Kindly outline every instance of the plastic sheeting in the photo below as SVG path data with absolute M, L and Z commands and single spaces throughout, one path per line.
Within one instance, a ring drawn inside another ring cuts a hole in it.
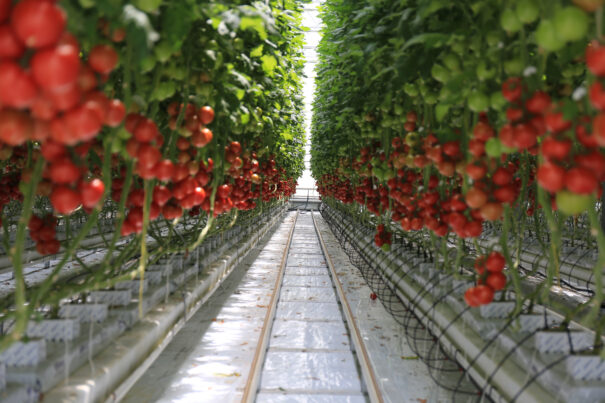
M 379 300 L 371 300 L 370 295 L 371 291 L 357 268 L 353 266 L 321 216 L 317 213 L 315 217 L 330 256 L 335 267 L 337 275 L 343 286 L 346 297 L 352 309 L 357 326 L 360 331 L 377 379 L 382 396 L 385 402 L 417 402 L 425 401 L 434 402 L 441 401 L 440 389 L 431 378 L 426 365 L 418 359 L 407 344 L 402 328 L 383 307 Z
M 251 264 L 238 267 L 208 301 L 187 323 L 157 359 L 131 389 L 123 401 L 136 403 L 143 402 L 240 402 L 245 384 L 276 279 L 279 265 L 295 214 L 289 214 L 269 240 Z

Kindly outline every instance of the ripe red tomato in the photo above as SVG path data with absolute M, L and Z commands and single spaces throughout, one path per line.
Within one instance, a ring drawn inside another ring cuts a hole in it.
M 558 140 L 551 137 L 548 137 L 543 140 L 541 146 L 542 155 L 548 159 L 556 159 L 561 160 L 566 158 L 571 150 L 572 144 L 571 140 L 566 139 L 562 140 Z
M 205 125 L 209 124 L 214 120 L 214 116 L 215 116 L 213 108 L 209 106 L 202 106 L 198 112 L 198 116 L 201 122 Z
M 18 111 L 10 109 L 0 109 L 0 140 L 5 143 L 11 146 L 17 146 L 22 144 L 31 137 L 33 129 L 33 124 L 28 114 Z
M 485 261 L 485 265 L 486 269 L 490 272 L 500 272 L 504 269 L 506 262 L 505 258 L 501 253 L 496 251 L 492 251 L 487 257 Z
M 232 186 L 229 184 L 224 184 L 220 186 L 219 185 L 217 192 L 218 196 L 223 199 L 228 197 L 231 193 L 232 189 Z
M 114 99 L 109 102 L 107 113 L 104 124 L 111 127 L 116 127 L 120 125 L 124 119 L 126 114 L 126 110 L 125 106 L 122 101 L 118 99 Z
M 37 95 L 38 90 L 33 80 L 18 64 L 11 61 L 5 61 L 0 64 L 0 103 L 10 107 L 21 108 L 28 106 L 33 103 Z
M 25 48 L 18 38 L 11 29 L 9 25 L 0 25 L 0 59 L 15 59 L 19 58 L 24 54 Z
M 232 141 L 229 145 L 229 149 L 232 150 L 230 151 L 236 155 L 240 155 L 241 153 L 242 148 L 241 145 L 238 141 Z
M 547 112 L 544 117 L 547 129 L 554 133 L 557 133 L 569 129 L 571 126 L 572 122 L 564 119 L 562 112 Z
M 114 69 L 117 64 L 118 60 L 118 54 L 112 46 L 108 45 L 97 45 L 90 51 L 89 55 L 88 62 L 91 68 L 98 73 L 103 74 L 108 74 Z
M 597 76 L 601 76 L 605 75 L 605 47 L 601 46 L 597 41 L 593 41 L 587 46 L 586 51 L 586 63 L 588 68 L 591 72 Z
M 80 190 L 82 197 L 82 203 L 84 207 L 89 208 L 94 208 L 98 204 L 101 199 L 103 195 L 105 190 L 105 186 L 102 180 L 96 178 L 89 182 L 83 182 L 81 185 Z
M 93 139 L 102 128 L 102 120 L 96 110 L 86 103 L 73 109 L 64 114 L 63 119 L 66 127 L 75 137 L 75 142 L 80 141 L 85 141 Z M 70 141 L 68 144 L 73 144 Z
M 538 134 L 534 128 L 534 127 L 528 124 L 520 124 L 515 126 L 514 131 L 514 142 L 515 146 L 521 150 L 526 150 L 533 146 L 537 143 Z
M 170 199 L 172 196 L 171 190 L 166 187 L 161 185 L 159 185 L 154 188 L 153 196 L 153 200 L 157 205 L 161 207 L 165 205 Z
M 486 281 L 486 285 L 492 288 L 493 290 L 498 291 L 503 289 L 506 285 L 507 279 L 505 275 L 501 272 L 492 272 L 487 276 Z
M 42 88 L 49 90 L 70 85 L 76 83 L 78 79 L 80 66 L 79 51 L 76 47 L 69 45 L 57 45 L 59 46 L 43 49 L 36 52 L 31 61 L 32 74 L 37 84 Z
M 32 215 L 28 223 L 28 228 L 30 231 L 34 231 L 34 232 L 39 230 L 43 227 L 44 223 L 42 219 L 36 215 Z
M 501 217 L 503 210 L 502 204 L 498 203 L 489 202 L 485 204 L 480 208 L 481 217 L 486 220 L 493 221 L 497 220 Z
M 505 125 L 501 127 L 498 137 L 502 144 L 508 147 L 513 148 L 515 147 L 515 133 L 514 129 L 511 124 L 505 124 Z
M 200 148 L 205 146 L 212 140 L 213 136 L 213 135 L 212 131 L 206 128 L 202 128 L 201 130 L 197 131 L 192 135 L 191 139 L 191 143 L 196 147 Z
M 551 100 L 548 94 L 542 91 L 536 91 L 526 102 L 526 109 L 532 113 L 537 114 L 543 114 L 551 105 Z
M 56 184 L 68 184 L 76 182 L 80 178 L 81 174 L 80 168 L 73 163 L 69 158 L 64 158 L 54 162 L 50 165 L 49 170 L 49 177 L 52 182 Z
M 512 183 L 513 177 L 511 173 L 506 169 L 501 167 L 499 167 L 494 173 L 492 179 L 493 183 L 499 186 L 504 186 L 509 184 Z
M 517 193 L 512 185 L 505 185 L 494 189 L 493 194 L 496 199 L 502 203 L 513 203 L 517 197 Z
M 482 207 L 486 203 L 488 198 L 485 192 L 475 187 L 471 187 L 467 192 L 465 196 L 466 204 L 473 209 Z
M 598 182 L 592 170 L 582 167 L 574 167 L 566 172 L 564 179 L 567 189 L 576 194 L 586 195 L 594 192 L 598 186 Z
M 522 94 L 522 86 L 521 79 L 517 77 L 509 77 L 502 85 L 502 94 L 505 99 L 510 102 L 514 102 L 520 99 Z
M 175 172 L 175 168 L 173 162 L 167 159 L 165 159 L 158 162 L 154 167 L 154 175 L 157 179 L 162 181 L 166 181 L 170 180 L 173 176 Z
M 159 131 L 155 123 L 151 119 L 145 118 L 141 118 L 136 124 L 133 131 L 133 134 L 137 141 L 144 143 L 150 142 L 155 139 L 159 132 Z
M 479 285 L 475 287 L 475 297 L 477 302 L 481 305 L 483 305 L 488 304 L 492 302 L 494 297 L 494 290 L 490 287 L 486 285 Z
M 50 197 L 51 203 L 56 211 L 61 214 L 71 214 L 75 210 L 76 210 L 81 203 L 81 198 L 79 193 L 72 189 L 66 186 L 57 186 L 53 191 Z
M 537 173 L 537 180 L 539 185 L 546 190 L 552 193 L 555 193 L 562 189 L 564 185 L 565 171 L 562 167 L 551 163 L 545 163 L 538 168 Z
M 487 172 L 487 168 L 483 164 L 471 163 L 467 165 L 466 164 L 465 170 L 468 176 L 475 181 L 484 178 Z
M 144 144 L 139 147 L 137 154 L 138 162 L 142 167 L 151 168 L 155 166 L 159 162 L 161 158 L 161 154 L 159 150 L 155 147 L 148 144 Z
M 577 165 L 584 168 L 592 171 L 596 177 L 599 182 L 605 181 L 605 157 L 602 153 L 597 150 L 594 150 L 586 154 L 578 155 L 573 159 Z
M 174 205 L 170 204 L 166 204 L 162 209 L 162 215 L 168 220 L 175 219 L 181 217 L 183 213 L 182 208 L 179 206 Z
M 477 297 L 478 297 L 477 293 L 476 292 L 476 287 L 472 287 L 468 289 L 467 289 L 464 295 L 465 302 L 471 307 L 477 307 L 481 305 Z
M 82 92 L 77 84 L 74 84 L 63 87 L 57 88 L 50 90 L 44 92 L 44 94 L 52 103 L 55 108 L 60 111 L 65 111 L 74 108 L 80 101 Z
M 62 9 L 52 1 L 30 0 L 24 0 L 17 3 L 13 8 L 10 22 L 13 29 L 17 35 L 27 47 L 40 48 L 55 44 L 59 39 L 66 25 L 66 16 Z
M 0 23 L 5 21 L 8 19 L 12 6 L 12 0 L 0 0 Z
M 189 171 L 187 165 L 183 164 L 177 164 L 176 166 L 175 164 L 173 176 L 172 178 L 174 182 L 178 182 L 183 180 L 184 179 L 188 176 L 189 176 Z

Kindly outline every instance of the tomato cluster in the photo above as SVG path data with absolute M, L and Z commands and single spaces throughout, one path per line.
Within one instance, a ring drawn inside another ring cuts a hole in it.
M 506 262 L 504 257 L 500 252 L 494 251 L 486 256 L 477 256 L 474 267 L 479 276 L 477 285 L 467 290 L 464 296 L 465 300 L 469 306 L 474 307 L 481 305 L 489 304 L 493 300 L 495 291 L 499 291 L 505 288 L 507 281 L 506 275 L 503 272 Z
M 83 160 L 103 126 L 117 127 L 124 118 L 125 108 L 122 102 L 116 99 L 111 100 L 97 88 L 118 63 L 118 55 L 110 45 L 99 45 L 89 50 L 87 63 L 83 63 L 79 56 L 81 51 L 78 40 L 65 31 L 66 15 L 58 5 L 50 1 L 24 0 L 12 5 L 8 2 L 1 20 L 0 45 L 0 140 L 4 147 L 17 147 L 32 139 L 41 145 L 39 155 L 49 163 L 45 166 L 39 193 L 50 197 L 51 203 L 59 214 L 69 214 L 81 205 L 89 209 L 95 207 L 100 201 L 104 192 L 104 183 L 98 179 L 89 179 L 90 174 Z
M 322 197 L 363 207 L 348 209 L 353 214 L 374 213 L 377 223 L 388 223 L 405 237 L 422 240 L 433 247 L 432 253 L 449 262 L 444 246 L 456 239 L 458 262 L 468 252 L 463 246 L 472 242 L 479 254 L 485 254 L 485 229 L 516 251 L 506 248 L 501 252 L 508 261 L 521 250 L 530 224 L 539 236 L 553 232 L 540 246 L 551 262 L 547 269 L 552 277 L 560 276 L 556 269 L 562 257 L 561 242 L 569 226 L 575 228 L 584 220 L 589 245 L 602 230 L 596 219 L 605 175 L 605 49 L 601 22 L 603 1 L 558 0 L 549 3 L 533 0 L 499 3 L 488 0 L 465 3 L 413 0 L 404 4 L 386 1 L 380 11 L 352 4 L 345 11 L 329 3 L 325 12 L 326 28 L 321 42 L 313 127 L 312 168 Z M 474 306 L 492 301 L 494 292 L 508 285 L 503 273 L 476 269 L 477 286 L 467 292 L 467 301 Z M 376 28 L 362 37 L 355 34 L 369 25 Z M 397 32 L 397 39 L 384 37 L 380 32 Z M 514 292 L 526 295 L 517 282 Z M 449 264 L 443 269 L 453 271 L 460 269 Z
M 60 249 L 60 243 L 56 238 L 56 226 L 57 222 L 56 218 L 51 215 L 47 215 L 42 218 L 32 215 L 28 224 L 28 228 L 30 232 L 30 236 L 36 243 L 36 251 L 42 255 L 49 255 L 58 253 Z

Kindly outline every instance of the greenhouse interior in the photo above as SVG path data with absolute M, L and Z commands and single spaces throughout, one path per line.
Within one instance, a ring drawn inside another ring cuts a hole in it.
M 278 403 L 605 402 L 605 19 L 604 0 L 0 0 L 0 403 L 274 402 Z

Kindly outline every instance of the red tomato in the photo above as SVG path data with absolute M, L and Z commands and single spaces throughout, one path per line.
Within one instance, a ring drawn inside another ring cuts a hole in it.
M 73 109 L 64 114 L 63 119 L 68 130 L 72 132 L 75 137 L 76 142 L 79 141 L 86 141 L 94 138 L 102 128 L 102 119 L 100 119 L 97 110 L 93 108 L 88 104 L 84 104 Z
M 126 114 L 126 110 L 125 106 L 122 101 L 118 99 L 114 99 L 109 102 L 108 108 L 107 115 L 105 119 L 104 124 L 111 127 L 116 127 L 120 125 L 124 119 Z
M 28 106 L 33 103 L 37 95 L 37 88 L 31 77 L 16 63 L 8 61 L 0 62 L 0 103 L 10 107 L 21 108 Z
M 3 22 L 7 20 L 11 10 L 12 6 L 12 0 L 0 0 L 0 22 Z
M 114 69 L 117 64 L 118 60 L 118 55 L 112 46 L 108 45 L 97 45 L 90 51 L 88 61 L 90 67 L 95 71 L 100 74 L 108 74 Z
M 155 139 L 159 132 L 159 131 L 156 125 L 151 119 L 145 118 L 141 118 L 136 124 L 133 131 L 133 134 L 137 141 L 144 143 L 150 142 Z
M 10 22 L 13 29 L 17 35 L 27 47 L 40 48 L 55 44 L 59 39 L 66 25 L 66 16 L 62 9 L 52 1 L 36 0 L 24 0 L 17 3 L 13 8 Z
M 571 140 L 566 139 L 562 140 L 557 140 L 551 137 L 546 137 L 542 142 L 541 147 L 541 151 L 543 156 L 549 159 L 556 159 L 561 160 L 566 158 L 571 150 L 572 144 Z
M 44 49 L 36 52 L 31 61 L 32 74 L 37 84 L 41 87 L 48 90 L 54 89 L 71 85 L 76 83 L 78 79 L 80 67 L 79 51 L 76 47 L 69 45 L 57 45 L 59 46 Z
M 41 154 L 47 161 L 51 162 L 56 161 L 61 158 L 65 156 L 67 151 L 64 145 L 51 141 L 47 141 L 42 144 L 41 149 Z
M 565 171 L 562 167 L 551 163 L 545 163 L 538 168 L 536 177 L 539 185 L 546 190 L 552 193 L 555 193 L 562 189 L 564 185 Z
M 515 146 L 521 150 L 525 150 L 528 149 L 536 144 L 538 135 L 534 127 L 528 124 L 520 124 L 515 126 L 514 131 L 514 142 Z
M 25 48 L 18 38 L 14 33 L 11 28 L 7 25 L 0 25 L 0 59 L 15 59 L 19 58 L 24 54 Z
M 147 168 L 152 168 L 158 163 L 161 158 L 161 154 L 159 150 L 155 147 L 147 144 L 144 144 L 139 147 L 137 154 L 138 161 L 141 166 Z
M 213 108 L 209 106 L 204 106 L 202 107 L 201 107 L 198 113 L 198 117 L 199 117 L 202 124 L 206 125 L 210 123 L 214 120 L 214 116 L 215 116 Z
M 170 204 L 166 204 L 162 209 L 162 215 L 168 220 L 175 219 L 181 217 L 183 213 L 182 208 L 179 206 L 174 205 Z
M 481 217 L 486 220 L 493 221 L 497 220 L 501 217 L 503 210 L 502 204 L 498 203 L 488 202 L 480 208 Z
M 165 159 L 158 162 L 154 167 L 154 174 L 156 178 L 162 181 L 168 181 L 173 177 L 175 170 L 174 164 L 169 159 Z
M 161 207 L 163 206 L 171 199 L 172 195 L 171 191 L 167 187 L 159 185 L 154 188 L 153 196 L 153 200 L 157 205 Z
M 551 100 L 548 94 L 542 91 L 536 91 L 526 102 L 526 109 L 532 113 L 537 114 L 543 114 L 551 105 Z
M 61 214 L 71 214 L 81 203 L 81 198 L 79 193 L 72 189 L 66 186 L 57 186 L 53 191 L 50 197 L 51 203 L 56 211 Z
M 494 290 L 497 291 L 504 289 L 506 285 L 507 279 L 505 275 L 501 272 L 492 272 L 487 276 L 486 280 L 486 284 Z
M 483 305 L 488 304 L 492 302 L 494 297 L 494 290 L 490 287 L 486 285 L 479 285 L 475 287 L 475 293 L 476 301 L 481 305 Z
M 84 207 L 91 208 L 95 207 L 99 202 L 103 195 L 105 190 L 105 186 L 102 180 L 96 178 L 89 182 L 83 182 L 81 185 L 80 190 L 82 197 L 82 203 Z
M 19 111 L 8 109 L 2 109 L 0 112 L 0 140 L 5 143 L 11 146 L 17 146 L 22 144 L 31 137 L 33 129 L 33 124 L 28 114 Z
M 510 102 L 514 102 L 520 99 L 522 94 L 522 86 L 521 79 L 517 77 L 511 77 L 506 80 L 502 85 L 502 94 L 505 99 Z
M 50 165 L 49 170 L 49 177 L 52 182 L 56 184 L 68 184 L 76 182 L 80 178 L 81 174 L 80 168 L 73 163 L 69 158 L 64 158 L 54 162 Z
M 477 307 L 482 304 L 480 304 L 478 298 L 477 299 L 476 287 L 472 287 L 468 289 L 467 289 L 464 295 L 465 302 L 471 307 Z
M 492 179 L 493 183 L 499 186 L 503 186 L 512 183 L 513 177 L 511 173 L 506 169 L 501 167 L 499 167 L 494 173 Z
M 28 223 L 28 228 L 30 231 L 34 231 L 34 232 L 39 230 L 43 227 L 44 223 L 42 219 L 35 215 L 32 215 Z
M 194 146 L 199 148 L 203 147 L 209 143 L 212 139 L 213 135 L 212 131 L 206 128 L 202 128 L 202 129 L 194 133 L 191 138 L 191 142 Z
M 43 94 L 50 100 L 55 108 L 60 111 L 65 111 L 73 108 L 79 104 L 81 99 L 82 92 L 77 84 L 73 84 L 65 87 L 62 87 L 47 91 Z
M 486 203 L 488 198 L 486 193 L 475 187 L 471 187 L 467 192 L 465 196 L 466 204 L 470 207 L 475 209 L 482 207 Z
M 582 167 L 573 167 L 565 175 L 564 179 L 567 189 L 576 194 L 591 194 L 598 188 L 598 182 L 592 170 Z
M 485 261 L 485 265 L 486 269 L 490 272 L 500 272 L 504 269 L 506 262 L 505 258 L 501 253 L 496 251 L 492 251 L 487 257 Z
M 586 63 L 588 68 L 591 72 L 597 76 L 601 76 L 605 75 L 605 47 L 601 46 L 597 41 L 593 41 L 587 46 L 586 51 Z

